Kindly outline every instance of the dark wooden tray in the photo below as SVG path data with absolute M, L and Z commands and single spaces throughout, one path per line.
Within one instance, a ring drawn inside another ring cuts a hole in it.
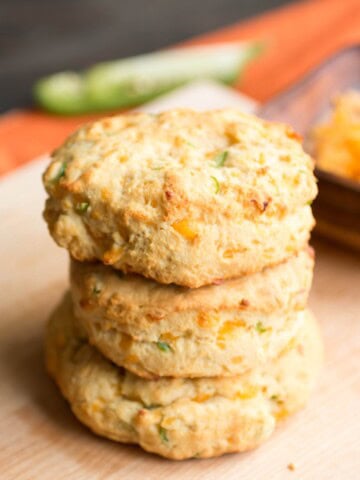
M 281 121 L 292 125 L 295 130 L 303 136 L 305 149 L 311 153 L 311 145 L 307 140 L 309 132 L 317 123 L 329 114 L 331 106 L 331 99 L 338 94 L 350 89 L 360 89 L 360 46 L 355 46 L 341 51 L 321 65 L 290 89 L 279 95 L 263 106 L 258 113 L 262 118 Z M 332 174 L 316 167 L 315 172 L 319 182 L 319 194 L 313 205 L 314 212 L 317 222 L 315 233 L 325 236 L 346 245 L 360 250 L 360 184 Z

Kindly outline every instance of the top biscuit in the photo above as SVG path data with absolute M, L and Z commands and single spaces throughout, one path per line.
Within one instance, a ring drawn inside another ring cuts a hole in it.
M 49 195 L 44 215 L 52 235 L 58 244 L 68 249 L 74 258 L 81 261 L 99 260 L 125 272 L 135 272 L 164 284 L 173 283 L 190 287 L 197 287 L 260 270 L 287 258 L 307 244 L 313 223 L 310 204 L 317 192 L 311 158 L 304 153 L 297 137 L 291 129 L 279 124 L 273 124 L 234 110 L 199 112 L 188 110 L 174 110 L 155 115 L 134 113 L 107 118 L 85 126 L 69 137 L 65 144 L 53 153 L 52 160 L 44 175 L 44 184 Z

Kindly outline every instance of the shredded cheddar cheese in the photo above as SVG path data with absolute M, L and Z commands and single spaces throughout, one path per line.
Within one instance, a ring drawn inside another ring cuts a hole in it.
M 193 400 L 194 401 L 198 403 L 202 403 L 208 400 L 211 396 L 210 394 L 200 393 L 194 397 Z
M 241 391 L 237 392 L 237 393 L 235 396 L 236 399 L 245 400 L 255 397 L 259 392 L 259 388 L 257 386 L 249 385 L 247 388 Z
M 219 348 L 224 349 L 225 349 L 225 342 L 226 338 L 233 337 L 237 332 L 239 328 L 243 328 L 246 327 L 246 323 L 243 320 L 239 319 L 238 320 L 228 321 L 224 322 L 224 323 L 221 327 L 218 332 L 217 339 L 217 344 Z
M 104 253 L 104 263 L 108 265 L 111 265 L 117 262 L 121 257 L 123 252 L 122 248 L 115 244 L 112 247 Z
M 356 91 L 349 91 L 340 96 L 335 100 L 333 113 L 329 121 L 316 127 L 313 132 L 313 137 L 315 146 L 314 153 L 318 167 L 338 175 L 360 182 L 360 93 Z
M 172 224 L 172 227 L 179 233 L 188 240 L 193 240 L 197 237 L 197 233 L 190 225 L 188 221 L 184 219 L 184 220 L 179 221 Z

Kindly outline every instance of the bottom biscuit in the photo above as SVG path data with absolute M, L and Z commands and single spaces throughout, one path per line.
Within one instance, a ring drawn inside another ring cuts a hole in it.
M 205 458 L 232 452 L 244 451 L 258 446 L 270 436 L 279 420 L 302 407 L 306 401 L 317 376 L 322 361 L 322 343 L 316 322 L 311 313 L 307 313 L 305 322 L 297 338 L 288 345 L 277 359 L 261 370 L 254 370 L 240 376 L 190 379 L 178 378 L 161 378 L 157 380 L 146 380 L 114 365 L 88 344 L 72 312 L 71 300 L 66 297 L 50 318 L 46 338 L 46 360 L 47 368 L 58 384 L 76 416 L 96 433 L 120 442 L 138 444 L 146 450 L 173 459 L 182 459 L 194 457 Z

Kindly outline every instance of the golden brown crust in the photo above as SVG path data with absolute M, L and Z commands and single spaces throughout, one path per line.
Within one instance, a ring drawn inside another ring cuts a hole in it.
M 238 377 L 226 378 L 176 379 L 144 380 L 113 365 L 87 343 L 73 316 L 70 299 L 66 298 L 54 313 L 49 323 L 46 338 L 46 356 L 47 368 L 59 385 L 64 395 L 68 400 L 76 416 L 96 433 L 121 442 L 137 443 L 147 450 L 169 458 L 178 459 L 215 456 L 230 452 L 247 450 L 256 447 L 270 436 L 277 421 L 302 407 L 306 401 L 320 367 L 322 355 L 322 346 L 318 328 L 312 316 L 308 313 L 304 326 L 293 344 L 283 351 L 279 358 L 263 368 Z
M 236 310 L 243 314 L 250 311 L 265 314 L 280 310 L 301 309 L 306 305 L 311 284 L 314 262 L 313 251 L 309 246 L 282 263 L 252 275 L 245 276 L 196 289 L 191 289 L 174 285 L 162 285 L 137 275 L 126 275 L 100 263 L 83 263 L 71 260 L 70 277 L 72 296 L 79 310 L 84 310 L 84 316 L 93 314 L 126 325 L 126 332 L 135 336 L 154 327 L 159 321 L 167 319 L 176 329 L 174 315 L 192 312 L 205 315 L 210 312 Z
M 317 193 L 311 159 L 304 153 L 299 143 L 285 127 L 264 122 L 254 117 L 232 110 L 202 112 L 176 110 L 153 116 L 146 114 L 129 114 L 102 120 L 82 128 L 54 153 L 53 160 L 44 175 L 44 182 L 49 196 L 44 214 L 51 233 L 59 245 L 69 249 L 72 256 L 81 261 L 99 260 L 125 272 L 135 272 L 163 283 L 174 283 L 195 288 L 222 279 L 258 271 L 283 260 L 306 245 L 313 222 L 309 204 Z
M 259 273 L 226 282 L 220 285 L 204 287 L 194 290 L 182 287 L 161 285 L 138 276 L 127 276 L 100 264 L 84 264 L 72 261 L 71 274 L 71 291 L 76 313 L 92 343 L 108 358 L 138 375 L 148 378 L 156 376 L 195 377 L 239 374 L 272 358 L 295 336 L 302 323 L 312 278 L 313 261 L 310 250 L 301 252 L 282 264 Z

